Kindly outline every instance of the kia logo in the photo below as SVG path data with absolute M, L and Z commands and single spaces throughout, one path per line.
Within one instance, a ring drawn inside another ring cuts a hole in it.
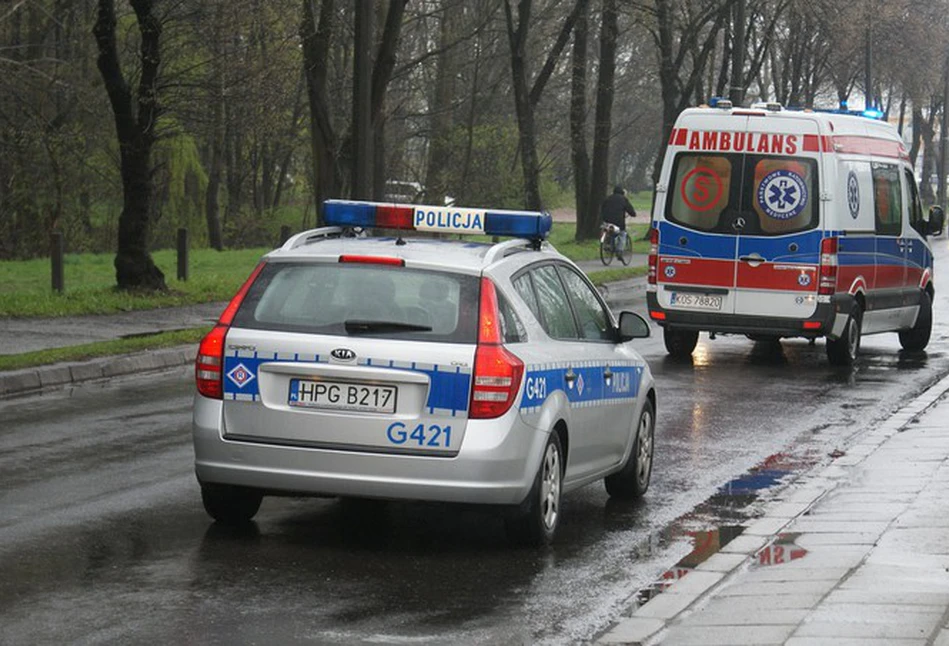
M 331 351 L 331 356 L 335 359 L 342 361 L 351 361 L 356 358 L 356 354 L 353 350 L 345 348 L 338 348 Z

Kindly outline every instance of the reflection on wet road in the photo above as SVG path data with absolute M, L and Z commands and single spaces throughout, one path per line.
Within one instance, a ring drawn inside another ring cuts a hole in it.
M 344 504 L 334 499 L 265 499 L 257 523 L 244 533 L 213 526 L 203 512 L 193 476 L 190 440 L 190 370 L 0 402 L 0 474 L 0 643 L 118 642 L 197 643 L 575 643 L 590 639 L 663 582 L 685 574 L 733 538 L 773 492 L 806 468 L 832 460 L 852 439 L 947 372 L 945 299 L 937 298 L 937 322 L 929 353 L 902 354 L 894 336 L 865 337 L 862 362 L 852 371 L 828 366 L 822 342 L 784 341 L 780 345 L 753 343 L 741 337 L 702 338 L 691 362 L 668 360 L 659 334 L 638 344 L 657 377 L 659 401 L 654 480 L 645 500 L 637 504 L 616 503 L 598 483 L 565 498 L 563 532 L 553 549 L 538 551 L 509 548 L 499 517 L 482 509 L 438 504 Z M 759 565 L 805 556 L 787 535 L 759 555 Z

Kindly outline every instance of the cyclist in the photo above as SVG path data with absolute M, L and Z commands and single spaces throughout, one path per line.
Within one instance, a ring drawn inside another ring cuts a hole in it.
M 620 232 L 614 239 L 614 247 L 617 253 L 621 253 L 625 246 L 627 235 L 625 221 L 625 216 L 636 217 L 636 211 L 627 198 L 625 189 L 619 185 L 615 185 L 612 194 L 605 199 L 601 205 L 600 214 L 602 222 L 612 224 L 618 227 Z

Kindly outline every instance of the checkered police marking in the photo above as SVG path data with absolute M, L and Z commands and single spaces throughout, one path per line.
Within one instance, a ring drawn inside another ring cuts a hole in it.
M 606 365 L 594 362 L 568 363 L 530 365 L 526 370 L 520 406 L 521 413 L 529 414 L 539 411 L 549 396 L 558 391 L 564 392 L 572 408 L 583 408 L 618 404 L 634 400 L 638 397 L 644 368 L 641 363 L 628 362 Z M 566 380 L 567 372 L 572 371 L 576 376 L 571 385 Z M 610 375 L 607 379 L 607 367 Z
M 396 362 L 388 359 L 366 358 L 360 361 L 360 365 L 423 373 L 429 377 L 429 389 L 425 407 L 429 415 L 454 416 L 468 412 L 471 372 L 463 372 L 459 366 L 443 366 L 410 362 Z M 227 399 L 243 401 L 258 401 L 260 397 L 258 376 L 261 364 L 270 363 L 328 363 L 328 356 L 275 353 L 268 357 L 236 351 L 233 355 L 225 357 L 225 370 L 229 380 L 224 380 L 224 392 Z

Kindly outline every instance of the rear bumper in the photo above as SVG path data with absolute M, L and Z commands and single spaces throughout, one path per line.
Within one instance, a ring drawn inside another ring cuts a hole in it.
M 276 495 L 322 495 L 490 504 L 519 504 L 528 495 L 540 463 L 546 433 L 523 424 L 515 408 L 499 420 L 469 420 L 461 450 L 454 457 L 441 457 L 352 451 L 290 446 L 224 439 L 222 432 L 222 402 L 197 395 L 194 404 L 193 434 L 196 476 L 200 482 L 238 485 L 257 488 Z
M 648 309 L 652 319 L 662 327 L 680 330 L 702 331 L 720 334 L 770 335 L 785 337 L 799 337 L 812 338 L 827 336 L 834 338 L 842 333 L 844 323 L 849 315 L 854 298 L 848 294 L 841 294 L 831 297 L 830 303 L 818 303 L 813 315 L 807 318 L 794 318 L 767 316 L 755 316 L 699 311 L 689 311 L 663 308 L 659 303 L 655 292 L 647 292 Z

